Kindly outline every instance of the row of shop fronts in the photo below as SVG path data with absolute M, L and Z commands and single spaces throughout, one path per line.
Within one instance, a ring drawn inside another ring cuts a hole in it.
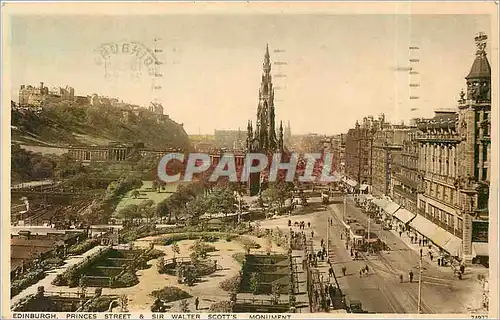
M 402 206 L 395 202 L 389 197 L 385 196 L 377 198 L 359 188 L 357 192 L 357 184 L 353 181 L 345 178 L 344 183 L 345 188 L 348 193 L 354 194 L 354 199 L 357 205 L 366 214 L 370 215 L 372 219 L 383 226 L 384 230 L 392 230 L 406 232 L 413 235 L 417 242 L 423 240 L 432 245 L 436 251 L 440 252 L 440 256 L 446 257 L 456 260 L 461 260 L 463 243 L 461 238 L 449 232 L 426 218 L 422 215 L 411 212 Z M 489 260 L 488 243 L 482 242 L 472 242 L 474 260 L 478 262 L 483 262 Z M 370 190 L 370 186 L 365 186 L 363 190 Z

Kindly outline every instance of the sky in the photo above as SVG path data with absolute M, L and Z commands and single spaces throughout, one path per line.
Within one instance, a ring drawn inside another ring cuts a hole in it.
M 20 84 L 38 85 L 42 81 L 48 86 L 73 86 L 77 95 L 98 94 L 115 97 L 127 102 L 146 105 L 154 98 L 159 98 L 164 107 L 164 112 L 177 122 L 183 123 L 188 134 L 213 134 L 215 129 L 245 129 L 249 119 L 255 121 L 265 48 L 269 44 L 275 93 L 276 120 L 290 123 L 293 134 L 335 134 L 345 132 L 365 116 L 384 113 L 391 122 L 398 123 L 414 117 L 431 117 L 436 108 L 455 108 L 457 100 L 475 56 L 474 37 L 478 31 L 490 31 L 490 21 L 487 15 L 383 15 L 283 14 L 229 15 L 225 14 L 164 14 L 160 15 L 108 15 L 102 16 L 80 15 L 41 16 L 27 15 L 11 16 L 9 37 L 12 99 L 17 101 Z M 152 90 L 153 80 L 146 70 L 133 65 L 129 54 L 114 55 L 105 63 L 99 57 L 99 48 L 106 43 L 138 42 L 153 50 L 155 38 L 160 39 L 156 44 L 163 52 L 156 54 L 162 63 L 158 72 L 164 75 L 155 82 L 162 90 Z M 412 66 L 420 75 L 410 77 L 404 69 L 410 66 L 409 58 L 420 59 Z M 421 87 L 410 89 L 409 83 L 418 83 Z M 410 100 L 408 96 L 417 96 L 421 99 Z M 420 50 L 410 50 L 409 46 L 417 46 Z M 275 64 L 284 61 L 286 65 Z

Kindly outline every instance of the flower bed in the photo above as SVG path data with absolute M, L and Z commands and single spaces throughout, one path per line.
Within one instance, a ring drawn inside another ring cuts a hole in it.
M 42 279 L 45 278 L 46 274 L 44 269 L 35 269 L 35 270 L 24 273 L 22 278 L 15 280 L 11 282 L 11 297 L 13 297 L 20 293 L 23 290 L 36 283 Z
M 93 248 L 99 244 L 98 240 L 94 239 L 88 239 L 78 244 L 73 246 L 69 249 L 68 254 L 73 255 L 80 255 L 84 253 Z
M 180 300 L 185 299 L 192 297 L 189 293 L 177 287 L 169 286 L 170 287 L 165 287 L 159 290 L 156 290 L 151 293 L 151 295 L 158 299 L 159 299 L 166 303 Z

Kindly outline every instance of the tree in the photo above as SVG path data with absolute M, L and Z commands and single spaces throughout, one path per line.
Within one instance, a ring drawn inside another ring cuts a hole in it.
M 138 217 L 139 217 L 139 209 L 138 205 L 134 204 L 130 204 L 122 208 L 118 213 L 118 215 L 128 223 L 129 222 L 133 222 L 134 219 Z
M 135 190 L 131 191 L 131 194 L 130 194 L 133 198 L 137 199 L 140 195 L 140 193 L 137 189 L 133 189 Z
M 271 292 L 272 296 L 272 300 L 271 300 L 273 304 L 278 304 L 281 293 L 280 290 L 281 292 L 282 285 L 276 282 L 275 281 L 272 285 Z
M 197 197 L 193 199 L 187 203 L 185 211 L 189 219 L 190 224 L 193 225 L 197 225 L 199 221 L 200 216 L 201 216 L 205 213 L 207 205 L 206 202 L 206 198 L 202 196 L 197 196 Z
M 257 294 L 259 289 L 259 277 L 258 273 L 254 272 L 252 272 L 250 276 L 249 282 L 250 288 L 253 294 Z
M 148 223 L 149 223 L 156 213 L 154 207 L 155 203 L 153 200 L 149 199 L 150 200 L 145 200 L 140 203 L 138 207 L 138 210 L 141 217 L 146 218 Z
M 293 196 L 292 189 L 293 191 L 293 186 L 287 183 L 283 182 L 277 182 L 270 185 L 267 189 L 263 191 L 262 196 L 264 201 L 268 203 L 270 207 L 278 206 L 278 210 L 281 211 L 285 203 L 285 201 Z
M 173 251 L 174 258 L 175 260 L 176 254 L 180 254 L 180 249 L 177 243 L 175 242 L 171 245 L 172 253 Z
M 184 313 L 188 313 L 190 312 L 189 307 L 189 302 L 188 304 L 187 300 L 181 300 L 179 304 L 179 306 L 180 312 Z
M 222 213 L 227 214 L 235 211 L 236 200 L 233 192 L 228 188 L 215 188 L 211 193 L 206 196 L 206 207 L 208 212 L 213 214 Z
M 157 204 L 156 208 L 156 212 L 157 216 L 159 216 L 162 222 L 165 217 L 169 216 L 169 222 L 170 220 L 171 211 L 169 209 L 168 202 L 167 204 L 167 199 L 165 199 Z
M 120 312 L 128 312 L 128 296 L 126 295 L 122 295 L 119 297 L 120 305 Z

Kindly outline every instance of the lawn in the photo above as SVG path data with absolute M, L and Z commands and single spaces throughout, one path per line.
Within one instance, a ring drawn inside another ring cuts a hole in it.
M 115 214 L 119 211 L 124 207 L 130 204 L 139 204 L 145 200 L 153 200 L 156 204 L 167 198 L 174 192 L 176 191 L 180 183 L 176 182 L 167 184 L 165 190 L 163 190 L 159 193 L 152 190 L 152 181 L 143 181 L 143 185 L 138 191 L 140 192 L 140 196 L 136 199 L 130 196 L 132 190 L 127 193 L 121 200 L 118 204 L 115 210 Z

